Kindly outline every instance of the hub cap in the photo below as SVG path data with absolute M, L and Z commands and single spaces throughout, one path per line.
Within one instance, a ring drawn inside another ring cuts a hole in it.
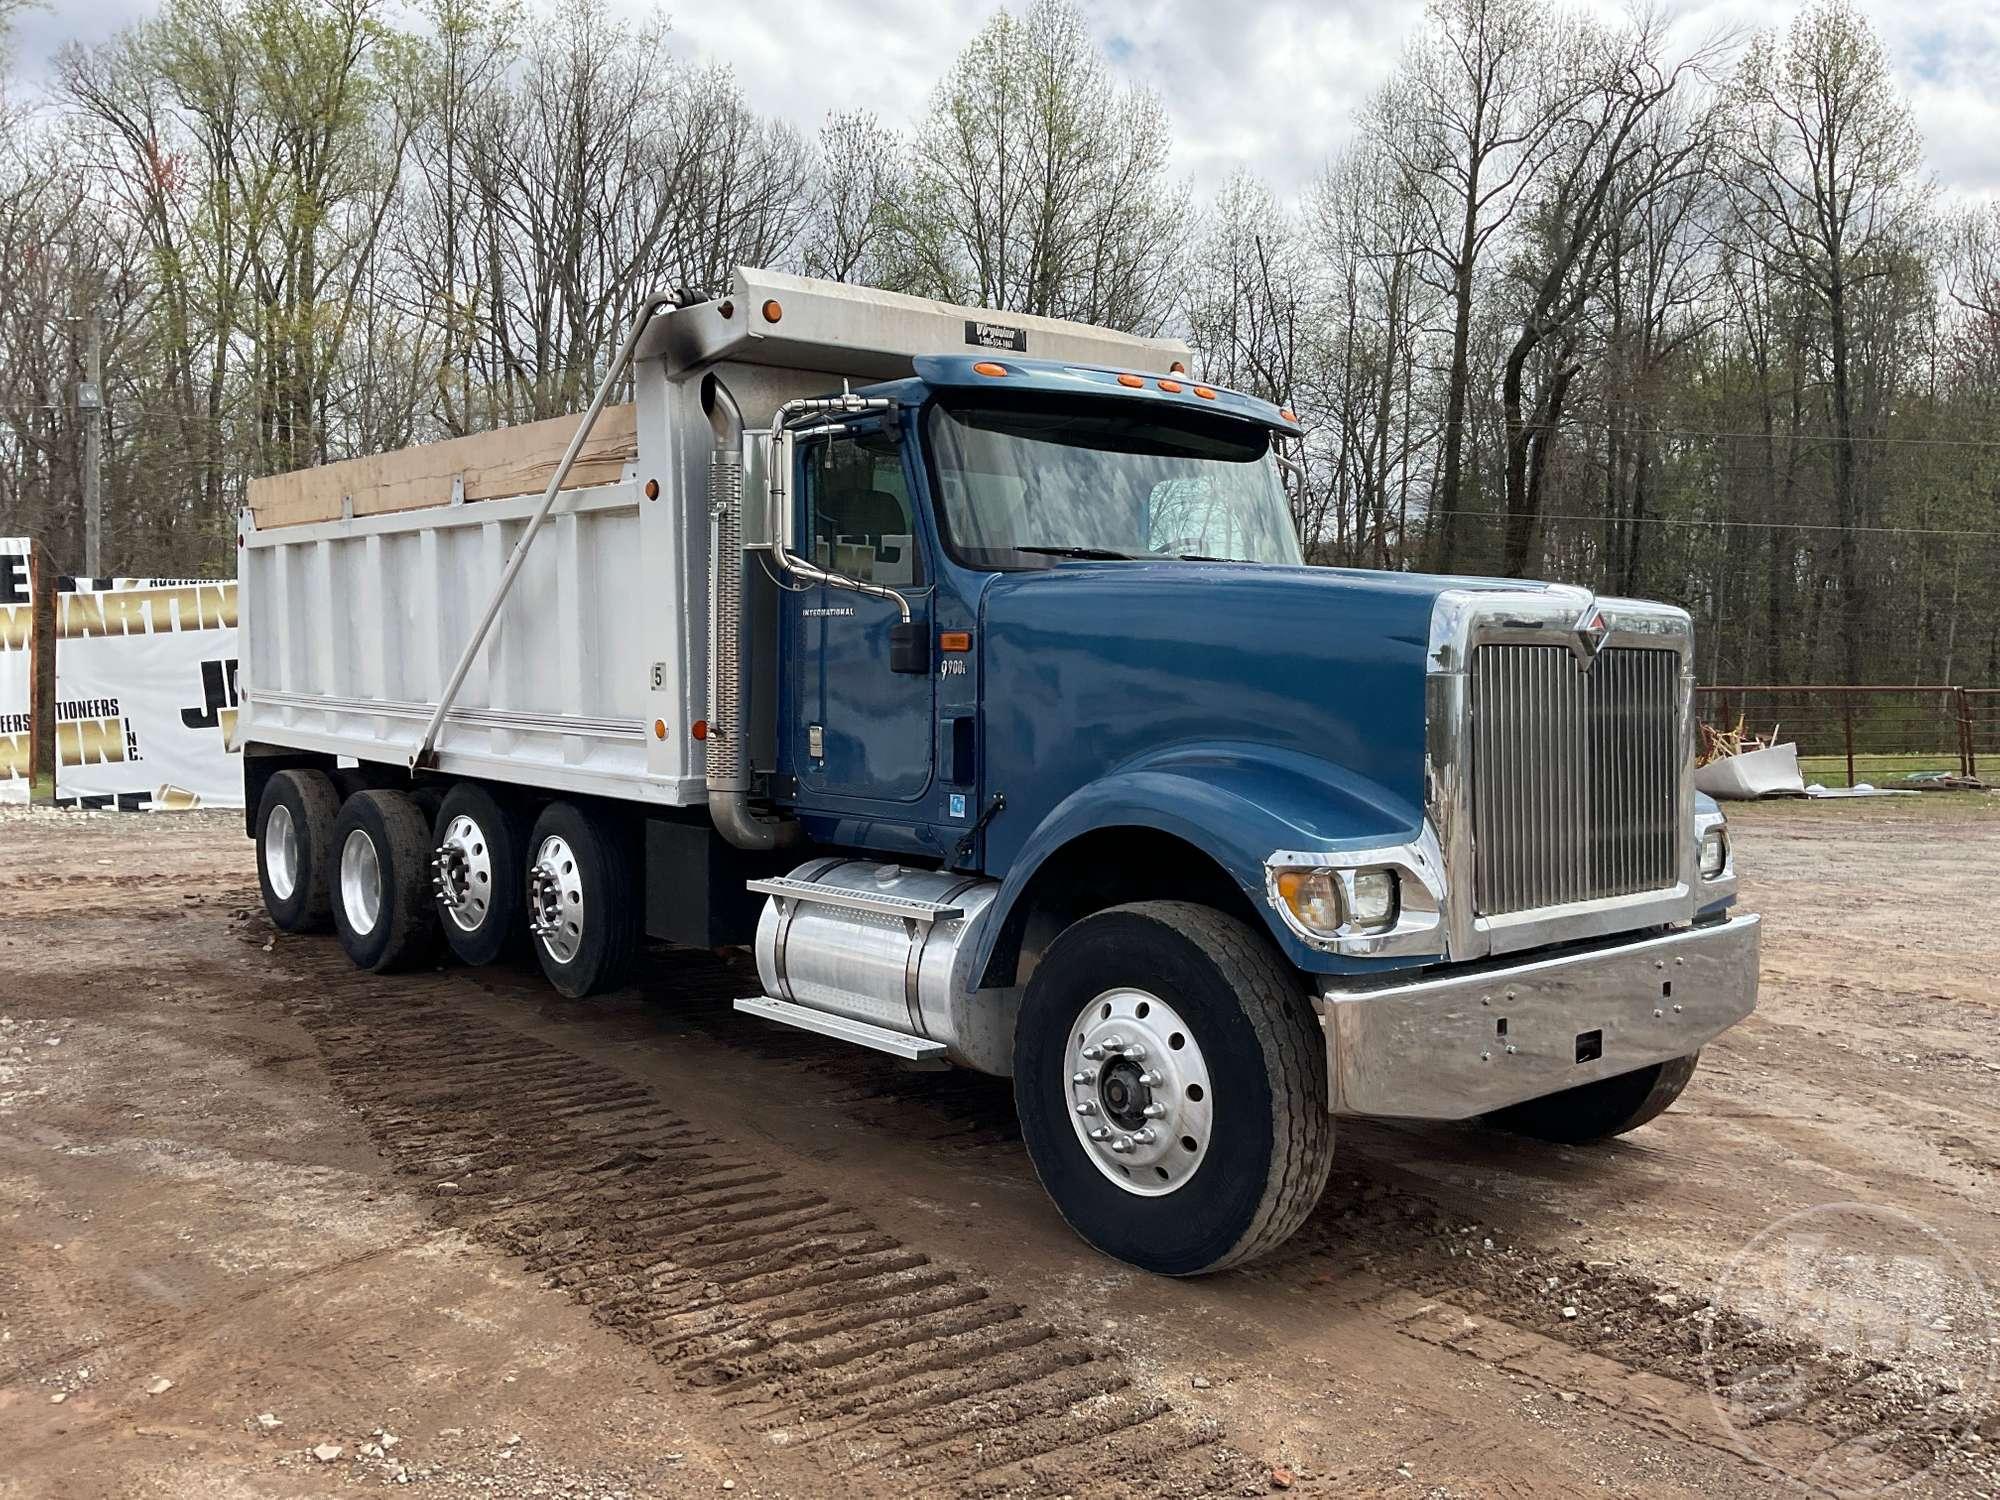
M 373 841 L 364 830 L 357 828 L 349 833 L 342 846 L 339 869 L 342 904 L 350 927 L 357 936 L 364 936 L 374 931 L 380 916 L 382 901 L 380 861 Z
M 552 835 L 542 840 L 529 874 L 529 919 L 531 928 L 555 961 L 564 964 L 574 959 L 582 944 L 586 914 L 583 889 L 573 850 L 561 836 Z
M 288 900 L 295 891 L 300 864 L 297 828 L 289 808 L 279 802 L 271 810 L 265 825 L 265 866 L 267 878 L 273 893 L 280 900 Z
M 482 925 L 490 909 L 493 892 L 492 858 L 484 833 L 469 815 L 459 814 L 452 819 L 432 860 L 433 886 L 439 904 L 448 919 L 461 931 L 472 933 Z
M 1071 1122 L 1090 1159 L 1109 1180 L 1135 1195 L 1160 1196 L 1173 1192 L 1195 1174 L 1205 1156 L 1211 1136 L 1213 1101 L 1208 1070 L 1192 1029 L 1163 1000 L 1142 990 L 1120 989 L 1101 994 L 1083 1009 L 1069 1033 L 1066 1061 Z

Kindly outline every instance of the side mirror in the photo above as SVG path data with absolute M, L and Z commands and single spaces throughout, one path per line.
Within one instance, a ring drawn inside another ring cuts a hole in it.
M 919 619 L 892 625 L 890 632 L 890 665 L 893 672 L 907 674 L 928 674 L 930 667 L 930 637 L 928 621 Z

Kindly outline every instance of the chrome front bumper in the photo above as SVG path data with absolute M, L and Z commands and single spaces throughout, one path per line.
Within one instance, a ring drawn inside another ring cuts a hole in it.
M 1425 1119 L 1462 1119 L 1693 1052 L 1752 1011 L 1757 993 L 1760 918 L 1746 915 L 1645 940 L 1365 990 L 1342 989 L 1325 979 L 1317 1002 L 1327 1050 L 1330 1106 L 1335 1113 Z

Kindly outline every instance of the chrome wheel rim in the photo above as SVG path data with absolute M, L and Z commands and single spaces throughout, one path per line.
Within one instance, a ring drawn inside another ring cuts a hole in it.
M 300 864 L 297 826 L 289 808 L 281 802 L 271 808 L 265 827 L 264 848 L 266 876 L 273 894 L 280 900 L 288 900 L 296 889 Z
M 1186 1184 L 1203 1162 L 1212 1135 L 1213 1096 L 1209 1071 L 1194 1032 L 1168 1003 L 1147 991 L 1120 988 L 1102 993 L 1083 1008 L 1069 1031 L 1065 1060 L 1071 1123 L 1087 1155 L 1105 1177 L 1123 1190 L 1142 1196 L 1166 1196 Z
M 460 930 L 469 934 L 479 929 L 490 910 L 494 892 L 492 853 L 485 833 L 469 815 L 458 814 L 449 823 L 432 860 L 433 886 L 439 906 L 449 921 Z
M 573 960 L 581 948 L 585 931 L 586 911 L 583 889 L 575 853 L 561 835 L 550 835 L 541 842 L 529 875 L 529 912 L 531 929 L 555 962 L 563 965 Z
M 381 871 L 378 853 L 372 839 L 364 830 L 356 828 L 348 834 L 342 846 L 339 868 L 342 905 L 352 932 L 358 936 L 365 936 L 374 930 L 380 918 L 382 904 Z

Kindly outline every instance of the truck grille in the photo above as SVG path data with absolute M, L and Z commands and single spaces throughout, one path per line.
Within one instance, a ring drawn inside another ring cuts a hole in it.
M 1476 911 L 1490 916 L 1672 887 L 1679 877 L 1680 790 L 1679 657 L 1673 650 L 1605 648 L 1587 673 L 1564 645 L 1486 645 L 1474 652 L 1471 677 L 1471 781 Z

